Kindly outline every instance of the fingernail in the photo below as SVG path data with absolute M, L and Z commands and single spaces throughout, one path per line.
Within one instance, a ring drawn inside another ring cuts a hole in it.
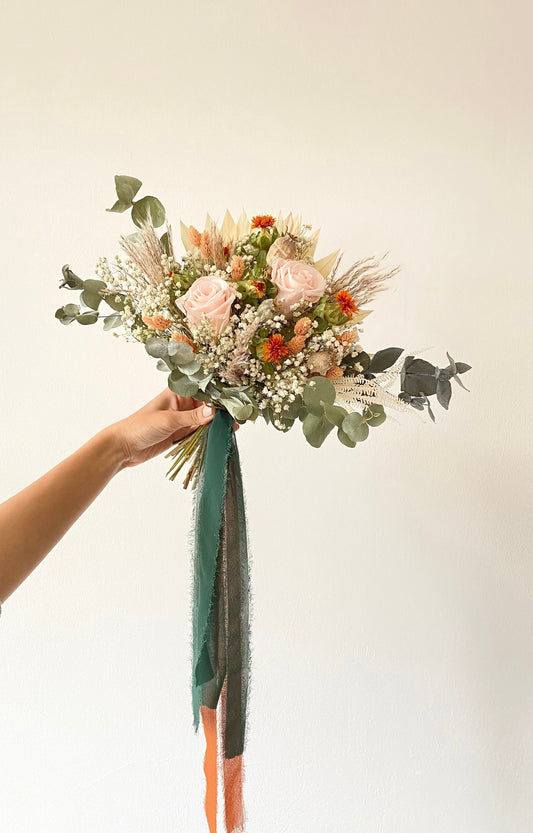
M 213 407 L 208 405 L 204 405 L 202 410 L 203 416 L 207 417 L 212 415 L 214 411 Z

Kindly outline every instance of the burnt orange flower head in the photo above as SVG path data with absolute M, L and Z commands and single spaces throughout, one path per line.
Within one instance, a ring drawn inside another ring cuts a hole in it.
M 346 290 L 340 290 L 335 296 L 338 305 L 344 315 L 350 316 L 359 311 L 359 309 L 352 295 Z
M 268 337 L 268 339 L 259 349 L 260 355 L 263 361 L 269 362 L 273 364 L 278 364 L 291 354 L 291 350 L 284 342 L 283 336 L 279 332 Z
M 266 283 L 263 281 L 258 281 L 260 280 L 256 281 L 252 281 L 252 285 L 254 288 L 259 298 L 261 298 L 264 296 L 266 288 Z
M 275 219 L 270 215 L 257 215 L 252 218 L 251 225 L 252 228 L 262 228 L 273 227 L 275 223 Z

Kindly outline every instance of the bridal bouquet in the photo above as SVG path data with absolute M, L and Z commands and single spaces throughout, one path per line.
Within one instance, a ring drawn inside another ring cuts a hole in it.
M 383 258 L 366 257 L 341 270 L 339 250 L 315 260 L 319 232 L 291 214 L 241 216 L 236 223 L 227 210 L 220 226 L 208 215 L 203 231 L 181 222 L 182 256 L 176 254 L 170 225 L 157 232 L 166 222 L 165 208 L 153 195 L 135 199 L 143 183 L 130 176 L 115 176 L 117 199 L 109 212 L 130 212 L 137 231 L 120 239 L 122 254 L 97 260 L 96 277 L 84 281 L 64 265 L 62 287 L 80 292 L 79 304 L 69 303 L 55 312 L 61 324 L 91 324 L 102 318 L 104 331 L 116 328 L 127 340 L 142 342 L 148 354 L 157 360 L 157 368 L 168 373 L 168 386 L 176 394 L 210 402 L 217 408 L 214 420 L 174 446 L 169 474 L 172 479 L 188 463 L 184 485 L 197 486 L 195 525 L 192 694 L 195 730 L 201 715 L 206 738 L 205 774 L 207 779 L 205 808 L 210 831 L 217 830 L 217 714 L 220 722 L 223 751 L 221 773 L 225 807 L 225 824 L 229 833 L 243 830 L 242 769 L 249 668 L 249 583 L 242 485 L 233 424 L 262 419 L 283 433 L 299 423 L 308 442 L 318 448 L 333 430 L 342 444 L 352 449 L 386 419 L 386 409 L 425 410 L 434 421 L 431 397 L 447 410 L 455 381 L 470 367 L 449 357 L 443 369 L 396 346 L 368 353 L 360 343 L 361 324 L 370 313 L 369 305 L 399 268 L 384 269 Z

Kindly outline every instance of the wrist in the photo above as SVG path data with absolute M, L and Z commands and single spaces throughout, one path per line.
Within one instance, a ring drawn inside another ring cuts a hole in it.
M 92 446 L 92 451 L 98 458 L 102 467 L 110 477 L 114 475 L 124 468 L 128 461 L 128 455 L 121 438 L 120 432 L 116 431 L 114 424 L 101 430 L 89 441 Z

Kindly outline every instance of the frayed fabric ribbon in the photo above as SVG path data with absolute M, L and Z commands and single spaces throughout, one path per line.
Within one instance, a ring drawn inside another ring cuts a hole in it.
M 193 640 L 192 697 L 195 732 L 201 720 L 206 744 L 204 763 L 206 790 L 204 803 L 209 833 L 216 833 L 219 795 L 224 799 L 224 826 L 226 833 L 243 833 L 245 819 L 243 799 L 243 758 L 246 728 L 246 713 L 250 668 L 249 625 L 249 573 L 245 511 L 241 472 L 232 416 L 218 409 L 209 427 L 204 466 L 196 492 L 194 531 Z

